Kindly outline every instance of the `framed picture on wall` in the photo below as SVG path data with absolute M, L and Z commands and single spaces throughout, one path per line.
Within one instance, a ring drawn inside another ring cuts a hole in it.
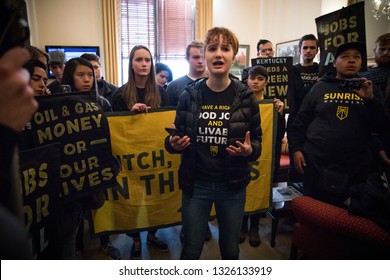
M 299 39 L 295 40 L 294 40 L 278 43 L 276 45 L 276 56 L 279 57 L 293 57 L 293 63 L 294 65 L 300 62 L 300 57 L 299 48 L 298 43 L 299 45 Z
M 244 68 L 249 67 L 250 45 L 241 45 L 240 43 L 239 47 L 238 52 L 235 58 L 234 64 L 232 66 L 230 70 L 230 73 L 240 77 Z

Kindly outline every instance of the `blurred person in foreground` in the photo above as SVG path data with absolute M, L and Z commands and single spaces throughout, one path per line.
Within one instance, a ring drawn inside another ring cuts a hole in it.
M 21 67 L 31 58 L 27 50 L 16 47 L 24 46 L 29 37 L 29 29 L 27 21 L 23 13 L 24 1 L 0 1 L 0 136 L 0 222 L 1 226 L 0 233 L 0 259 L 32 259 L 32 248 L 24 226 L 20 177 L 18 149 L 19 133 L 37 110 L 38 104 L 34 97 L 33 90 L 29 84 L 30 78 L 29 73 Z
M 32 253 L 31 245 L 28 240 L 28 236 L 23 224 L 21 188 L 19 169 L 19 161 L 17 144 L 19 137 L 19 133 L 30 119 L 39 106 L 34 97 L 33 91 L 29 84 L 30 78 L 28 72 L 21 67 L 28 61 L 30 57 L 27 51 L 19 48 L 15 48 L 5 53 L 0 59 L 0 156 L 0 222 L 1 226 L 0 235 L 0 259 L 32 259 Z

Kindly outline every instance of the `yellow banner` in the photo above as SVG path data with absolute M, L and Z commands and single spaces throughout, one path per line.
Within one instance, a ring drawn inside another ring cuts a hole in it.
M 248 212 L 253 212 L 259 210 L 267 209 L 270 207 L 271 199 L 272 170 L 274 155 L 274 145 L 276 137 L 277 117 L 272 100 L 265 100 L 260 102 L 260 109 L 262 134 L 262 152 L 260 158 L 256 161 L 252 163 L 251 174 L 251 181 L 247 188 L 245 211 Z
M 108 190 L 108 199 L 101 208 L 93 212 L 93 227 L 95 233 L 110 232 L 123 232 L 132 230 L 165 227 L 176 224 L 181 222 L 181 192 L 178 186 L 178 170 L 180 163 L 180 155 L 169 154 L 164 147 L 164 140 L 167 135 L 164 127 L 170 127 L 175 117 L 175 110 L 166 110 L 162 109 L 143 114 L 125 113 L 121 115 L 108 116 L 113 154 L 121 161 L 122 169 L 117 178 L 119 186 Z M 250 212 L 269 208 L 270 200 L 271 173 L 274 132 L 273 120 L 275 116 L 272 102 L 265 101 L 259 105 L 261 114 L 263 135 L 262 148 L 262 156 L 252 164 L 252 182 L 248 185 L 246 211 Z

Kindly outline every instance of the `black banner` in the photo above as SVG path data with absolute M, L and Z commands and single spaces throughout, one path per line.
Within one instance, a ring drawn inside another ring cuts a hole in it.
M 56 246 L 55 239 L 57 230 L 56 223 L 56 217 L 57 208 L 60 207 L 59 198 L 59 189 L 60 185 L 59 174 L 59 166 L 60 162 L 61 148 L 59 143 L 48 145 L 24 151 L 20 153 L 20 166 L 23 200 L 23 209 L 25 221 L 25 228 L 29 231 L 32 242 L 33 254 L 36 259 L 52 259 L 55 255 Z
M 31 120 L 32 136 L 35 146 L 39 146 L 57 142 L 61 143 L 61 162 L 59 172 L 61 182 L 60 193 L 62 202 L 74 200 L 89 195 L 93 192 L 103 190 L 116 184 L 117 165 L 115 159 L 112 154 L 108 122 L 104 113 L 94 97 L 93 99 L 90 93 L 79 93 L 59 94 L 48 96 L 37 97 L 39 104 L 39 108 Z
M 275 57 L 273 58 L 257 58 L 251 59 L 252 67 L 258 65 L 265 67 L 269 75 L 268 79 L 268 83 L 264 89 L 264 93 L 268 96 L 277 98 L 284 102 L 285 112 L 288 112 L 289 107 L 287 103 L 287 95 L 290 87 L 290 91 L 293 85 L 292 77 L 291 73 L 293 73 L 293 57 Z
M 363 1 L 322 16 L 315 19 L 317 27 L 318 38 L 320 45 L 320 75 L 321 75 L 329 71 L 334 71 L 333 63 L 334 59 L 334 54 L 339 45 L 351 42 L 359 42 L 366 43 L 364 6 L 364 1 Z M 362 58 L 362 64 L 361 71 L 367 71 L 367 51 Z

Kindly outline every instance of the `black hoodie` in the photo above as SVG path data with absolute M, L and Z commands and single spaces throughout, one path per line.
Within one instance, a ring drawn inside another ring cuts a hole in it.
M 356 94 L 352 92 L 346 92 L 340 88 L 340 79 L 336 79 L 335 74 L 329 74 L 323 76 L 313 87 L 303 101 L 301 108 L 291 130 L 289 137 L 290 148 L 292 152 L 301 151 L 308 155 L 313 159 L 323 161 L 330 161 L 346 166 L 352 165 L 356 167 L 369 164 L 371 158 L 369 145 L 370 133 L 373 128 L 377 126 L 377 122 L 380 118 L 377 114 L 384 111 L 377 109 L 381 105 L 378 100 L 365 101 Z

